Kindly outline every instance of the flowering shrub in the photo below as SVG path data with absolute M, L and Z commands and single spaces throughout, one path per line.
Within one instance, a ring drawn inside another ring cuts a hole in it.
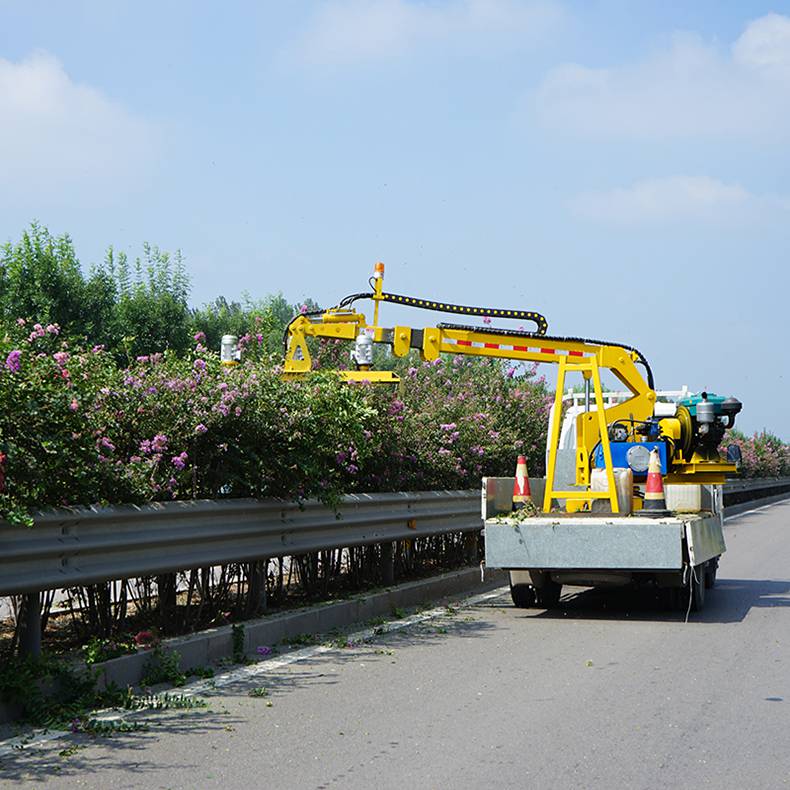
M 421 490 L 433 488 L 472 488 L 478 486 L 482 475 L 508 476 L 513 474 L 516 454 L 524 453 L 528 456 L 530 474 L 537 475 L 543 472 L 547 422 L 551 401 L 542 378 L 534 382 L 535 366 L 521 367 L 519 376 L 510 364 L 488 359 L 474 359 L 458 356 L 409 366 L 400 371 L 402 382 L 399 393 L 376 391 L 378 403 L 376 428 L 367 439 L 375 449 L 373 458 L 364 471 L 367 490 Z M 337 459 L 341 463 L 348 463 L 344 453 Z
M 776 436 L 765 431 L 749 437 L 734 430 L 727 433 L 722 444 L 724 448 L 729 444 L 736 444 L 741 448 L 742 457 L 741 474 L 746 477 L 769 477 L 790 476 L 790 445 L 784 442 Z
M 405 367 L 400 391 L 368 385 L 348 386 L 334 375 L 320 372 L 304 382 L 287 382 L 264 356 L 227 369 L 197 336 L 194 350 L 182 358 L 170 353 L 139 356 L 124 369 L 99 345 L 88 351 L 74 348 L 60 338 L 57 325 L 44 326 L 19 321 L 0 340 L 0 512 L 13 523 L 30 523 L 29 510 L 46 506 L 228 496 L 318 497 L 332 504 L 342 492 L 476 486 L 482 474 L 511 474 L 515 452 L 527 452 L 535 461 L 532 473 L 539 473 L 549 401 L 542 382 L 532 382 L 533 369 L 515 377 L 499 362 L 456 359 Z

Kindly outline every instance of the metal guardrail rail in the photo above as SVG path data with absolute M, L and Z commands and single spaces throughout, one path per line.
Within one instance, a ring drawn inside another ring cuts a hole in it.
M 780 493 L 790 489 L 790 477 L 781 477 L 777 478 L 753 479 L 732 480 L 726 483 L 724 487 L 725 500 L 729 497 L 744 492 L 751 493 L 768 489 L 776 489 Z
M 33 529 L 25 529 L 0 522 L 0 595 L 10 595 L 91 584 L 110 580 L 318 551 L 474 530 L 481 528 L 480 495 L 478 491 L 436 491 L 428 492 L 348 495 L 343 497 L 337 512 L 313 500 L 300 505 L 276 500 L 201 500 L 129 506 L 61 510 L 37 513 Z

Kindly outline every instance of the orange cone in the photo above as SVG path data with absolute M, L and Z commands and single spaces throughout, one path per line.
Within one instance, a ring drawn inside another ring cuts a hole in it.
M 643 514 L 653 516 L 662 516 L 668 513 L 660 468 L 660 457 L 657 449 L 653 448 L 650 453 L 645 493 L 643 507 Z
M 518 510 L 524 508 L 527 502 L 532 502 L 529 480 L 527 470 L 526 459 L 524 455 L 518 455 L 517 462 L 512 501 L 512 510 Z

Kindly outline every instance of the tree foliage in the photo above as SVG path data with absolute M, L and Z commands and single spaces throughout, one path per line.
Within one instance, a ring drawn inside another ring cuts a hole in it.
M 242 345 L 259 355 L 281 353 L 284 328 L 302 306 L 289 304 L 281 293 L 257 299 L 245 294 L 241 302 L 229 301 L 222 296 L 198 309 L 189 308 L 190 282 L 180 250 L 172 254 L 148 243 L 143 244 L 142 255 L 132 259 L 124 252 L 109 248 L 103 262 L 84 274 L 69 235 L 54 236 L 45 228 L 33 223 L 17 243 L 8 242 L 0 250 L 0 326 L 8 326 L 20 319 L 44 325 L 58 324 L 61 337 L 88 346 L 101 345 L 120 361 L 127 362 L 137 357 L 168 350 L 179 355 L 187 354 L 196 333 L 203 333 L 207 346 L 218 350 L 222 334 L 232 334 L 244 339 Z M 309 299 L 306 307 L 314 310 L 315 304 Z

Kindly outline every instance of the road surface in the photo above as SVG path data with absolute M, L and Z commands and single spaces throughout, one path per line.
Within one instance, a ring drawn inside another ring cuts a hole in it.
M 279 657 L 255 666 L 253 673 L 207 694 L 208 709 L 145 714 L 149 729 L 102 738 L 79 735 L 30 745 L 0 760 L 0 786 L 34 788 L 375 788 L 648 788 L 661 787 L 770 788 L 790 786 L 790 500 L 727 520 L 727 551 L 703 612 L 684 624 L 682 615 L 665 613 L 654 597 L 567 588 L 559 609 L 552 612 L 513 609 L 506 590 L 364 643 L 322 651 L 302 650 L 302 660 L 287 663 Z

